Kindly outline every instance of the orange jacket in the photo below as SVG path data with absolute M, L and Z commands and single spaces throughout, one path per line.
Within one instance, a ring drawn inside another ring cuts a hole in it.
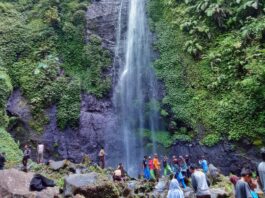
M 158 159 L 159 158 L 154 158 L 153 160 L 154 168 L 159 170 L 160 168 L 160 163 Z

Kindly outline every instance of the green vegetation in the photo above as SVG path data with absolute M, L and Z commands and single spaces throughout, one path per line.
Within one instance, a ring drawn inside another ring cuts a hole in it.
M 154 46 L 160 52 L 160 57 L 154 64 L 158 76 L 165 82 L 166 94 L 162 106 L 161 114 L 169 119 L 169 129 L 174 134 L 179 127 L 185 126 L 196 131 L 203 144 L 211 146 L 226 138 L 232 141 L 239 141 L 245 138 L 254 142 L 265 134 L 264 120 L 265 116 L 265 106 L 264 102 L 265 96 L 265 18 L 264 14 L 265 3 L 261 1 L 243 0 L 234 1 L 224 0 L 149 0 L 149 12 L 151 29 L 157 34 L 157 41 Z M 204 126 L 206 130 L 198 130 L 199 126 Z M 172 127 L 172 121 L 176 126 Z
M 108 93 L 110 86 L 110 79 L 106 78 L 103 74 L 110 64 L 110 57 L 109 52 L 102 48 L 100 39 L 93 34 L 89 38 L 85 38 L 86 18 L 85 14 L 90 1 L 88 0 L 74 0 L 58 1 L 42 0 L 38 1 L 28 0 L 11 1 L 5 0 L 0 3 L 0 24 L 1 28 L 0 33 L 0 80 L 6 82 L 0 85 L 1 92 L 0 123 L 0 127 L 6 127 L 8 119 L 4 112 L 6 100 L 10 93 L 12 86 L 21 90 L 28 101 L 32 112 L 32 119 L 30 123 L 31 128 L 40 134 L 43 130 L 43 128 L 49 121 L 45 115 L 44 110 L 52 105 L 57 104 L 57 118 L 58 126 L 62 129 L 68 126 L 73 127 L 77 126 L 80 112 L 81 92 L 88 92 L 98 97 L 103 97 Z
M 154 134 L 154 136 L 152 136 L 152 132 L 148 130 L 144 130 L 143 134 L 143 138 L 145 138 L 148 143 L 152 142 L 152 140 L 160 145 L 161 145 L 166 148 L 169 148 L 175 141 L 190 142 L 192 139 L 192 134 L 184 133 L 179 132 L 181 131 L 177 131 L 177 132 L 172 134 L 166 131 L 156 131 Z
M 17 144 L 8 132 L 4 131 L 6 130 L 2 128 L 0 128 L 0 140 L 1 138 L 0 145 L 0 152 L 4 152 L 6 153 L 7 161 L 6 167 L 11 167 L 21 161 L 22 157 L 22 153 Z
M 4 69 L 0 67 L 0 127 L 6 127 L 8 123 L 8 118 L 5 111 L 6 106 L 6 102 L 13 88 L 11 82 L 10 78 L 9 77 Z

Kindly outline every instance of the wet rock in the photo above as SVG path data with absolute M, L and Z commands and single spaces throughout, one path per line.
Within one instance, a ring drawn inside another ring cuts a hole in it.
M 103 46 L 114 51 L 116 36 L 116 30 L 118 18 L 119 10 L 120 0 L 101 0 L 99 1 L 94 3 L 88 8 L 87 13 L 87 34 L 89 35 L 92 33 L 97 33 L 102 39 L 103 37 Z M 124 8 L 124 14 L 126 13 L 127 14 L 126 10 Z
M 169 180 L 165 177 L 164 177 L 160 179 L 158 183 L 157 183 L 155 187 L 155 191 L 160 193 L 164 191 L 169 188 Z
M 209 165 L 209 170 L 207 174 L 208 177 L 210 181 L 211 185 L 212 185 L 218 182 L 219 180 L 220 182 L 220 170 L 217 168 L 212 164 Z
M 7 111 L 13 116 L 15 116 L 22 120 L 22 121 L 26 123 L 30 121 L 32 118 L 30 106 L 27 101 L 22 95 L 22 92 L 18 89 L 17 89 L 13 91 L 8 101 L 7 106 Z
M 151 197 L 158 198 L 162 198 L 166 197 L 168 192 L 169 186 L 169 179 L 165 177 L 161 177 L 163 178 L 160 178 L 158 183 L 155 186 L 154 190 L 150 193 L 147 194 Z
M 55 161 L 51 160 L 49 161 L 49 165 L 51 169 L 56 171 L 62 168 L 63 168 L 67 165 L 66 160 L 59 161 Z
M 195 198 L 196 197 L 194 192 L 192 188 L 188 187 L 187 187 L 183 190 L 184 194 L 184 197 L 187 198 Z
M 82 195 L 78 194 L 73 197 L 75 198 L 86 198 Z
M 32 198 L 48 198 L 46 197 L 53 198 L 58 197 L 59 193 L 59 189 L 56 187 L 51 188 L 51 187 L 45 189 L 39 192 L 33 192 L 29 191 L 30 182 L 32 179 L 34 175 L 33 173 L 27 173 L 19 171 L 15 169 L 8 169 L 10 170 L 6 170 L 0 171 L 0 197 L 11 197 Z
M 117 198 L 119 197 L 119 193 L 117 189 L 111 181 L 106 177 L 97 173 L 93 172 L 86 174 L 77 174 L 71 175 L 65 178 L 64 195 L 67 197 L 79 194 L 85 197 L 94 198 L 103 198 L 108 197 L 113 198 Z
M 210 189 L 211 194 L 211 198 L 229 198 L 229 192 L 228 194 L 225 190 L 221 189 Z

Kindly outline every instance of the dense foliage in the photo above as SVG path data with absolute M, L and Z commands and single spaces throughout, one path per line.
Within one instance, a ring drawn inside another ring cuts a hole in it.
M 31 128 L 37 132 L 42 132 L 44 125 L 49 121 L 46 116 L 44 110 L 54 104 L 57 104 L 57 120 L 59 127 L 63 129 L 67 126 L 73 127 L 77 125 L 80 112 L 80 98 L 82 92 L 88 92 L 97 96 L 102 97 L 108 93 L 110 86 L 110 79 L 106 79 L 103 74 L 110 63 L 110 57 L 107 51 L 102 48 L 100 39 L 93 35 L 89 38 L 85 37 L 86 23 L 86 11 L 89 4 L 89 0 L 67 0 L 63 1 L 51 0 L 19 0 L 15 1 L 5 0 L 0 2 L 0 69 L 0 78 L 6 80 L 6 84 L 0 86 L 19 88 L 28 101 L 32 112 Z M 5 127 L 8 122 L 8 119 L 4 112 L 6 100 L 10 93 L 9 89 L 0 87 L 1 90 L 6 89 L 1 95 L 1 102 L 0 111 L 1 121 L 0 126 Z
M 166 95 L 163 101 L 164 110 L 160 113 L 169 119 L 169 130 L 177 134 L 181 135 L 179 128 L 184 126 L 188 129 L 184 134 L 196 134 L 203 144 L 211 146 L 224 139 L 235 141 L 246 139 L 254 143 L 265 134 L 265 39 L 265 1 L 252 0 L 149 0 L 149 7 L 150 23 L 153 31 L 157 32 L 157 42 L 155 46 L 160 53 L 160 57 L 154 64 L 158 75 L 165 83 Z
M 6 153 L 7 161 L 6 167 L 10 167 L 16 164 L 21 161 L 22 154 L 21 150 L 19 150 L 18 144 L 17 144 L 8 132 L 6 132 L 4 128 L 0 127 L 0 140 L 1 138 L 0 145 L 0 151 Z

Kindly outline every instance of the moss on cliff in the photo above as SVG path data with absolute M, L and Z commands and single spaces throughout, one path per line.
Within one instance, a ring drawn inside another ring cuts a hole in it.
M 264 94 L 265 90 L 264 81 L 264 67 L 265 63 L 264 42 L 265 35 L 264 16 L 264 2 L 247 0 L 235 1 L 218 0 L 214 1 L 194 0 L 149 0 L 150 25 L 157 34 L 157 42 L 155 46 L 161 56 L 154 64 L 158 75 L 165 83 L 166 95 L 163 100 L 164 108 L 163 114 L 176 123 L 176 127 L 171 131 L 173 132 L 184 123 L 187 127 L 196 129 L 202 124 L 207 130 L 197 130 L 202 143 L 211 146 L 224 139 L 239 141 L 246 138 L 252 141 L 265 134 L 264 119 Z
M 11 82 L 11 80 L 7 74 L 5 70 L 5 69 L 0 67 L 0 126 L 2 127 L 6 127 L 8 123 L 8 115 L 7 117 L 5 109 L 6 107 L 6 103 L 9 96 L 13 88 Z
M 103 97 L 109 92 L 110 84 L 110 80 L 103 75 L 110 63 L 110 57 L 107 50 L 103 49 L 100 40 L 92 37 L 90 42 L 86 44 L 85 34 L 86 22 L 85 13 L 89 4 L 90 0 L 58 1 L 41 0 L 39 1 L 26 0 L 17 2 L 5 1 L 0 2 L 0 23 L 1 27 L 0 36 L 0 62 L 2 67 L 6 68 L 7 72 L 11 79 L 14 88 L 19 88 L 27 99 L 30 105 L 32 112 L 32 119 L 29 124 L 33 130 L 40 133 L 49 120 L 45 114 L 44 110 L 54 104 L 58 105 L 57 118 L 59 127 L 63 129 L 68 126 L 74 127 L 78 125 L 78 120 L 80 112 L 80 98 L 81 92 L 87 92 L 95 95 L 98 97 Z M 0 106 L 0 114 L 3 118 L 7 119 L 4 112 L 4 106 Z M 2 122 L 0 126 L 5 126 Z
M 7 163 L 6 166 L 9 167 L 10 167 L 17 164 L 17 163 L 21 161 L 22 157 L 22 153 L 18 146 L 18 145 L 14 140 L 9 133 L 5 131 L 5 129 L 0 127 L 0 140 L 1 138 L 0 145 L 0 152 L 5 152 L 6 154 Z

